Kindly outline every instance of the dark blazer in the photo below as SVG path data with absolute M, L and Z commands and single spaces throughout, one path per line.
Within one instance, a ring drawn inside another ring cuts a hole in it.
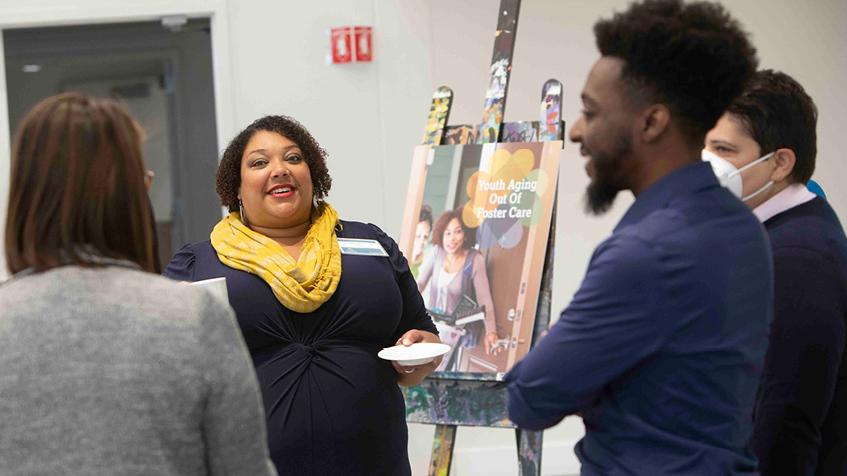
M 847 354 L 844 349 L 847 338 L 847 239 L 839 221 L 831 207 L 820 197 L 787 210 L 767 220 L 764 224 L 768 232 L 773 250 L 775 294 L 774 318 L 762 382 L 757 398 L 752 446 L 758 457 L 763 476 L 786 474 L 840 476 L 847 475 Z

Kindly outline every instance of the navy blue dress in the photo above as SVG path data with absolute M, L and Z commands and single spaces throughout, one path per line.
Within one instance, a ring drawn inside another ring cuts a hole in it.
M 314 312 L 304 315 L 283 307 L 265 282 L 257 276 L 222 265 L 209 241 L 184 246 L 173 258 L 163 274 L 174 279 L 193 281 L 226 276 L 229 297 L 254 363 L 263 396 L 271 456 L 280 475 L 407 475 L 411 473 L 408 460 L 404 401 L 397 384 L 398 375 L 389 362 L 379 359 L 376 354 L 384 347 L 393 345 L 402 334 L 413 328 L 436 333 L 406 261 L 394 241 L 374 225 L 343 221 L 338 237 L 376 239 L 385 249 L 390 257 L 342 255 L 342 275 L 335 294 Z

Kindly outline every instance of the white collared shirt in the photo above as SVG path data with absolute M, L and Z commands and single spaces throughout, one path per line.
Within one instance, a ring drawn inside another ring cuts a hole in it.
M 816 195 L 808 190 L 804 184 L 796 183 L 790 185 L 754 209 L 753 212 L 762 223 L 776 215 L 785 211 L 814 199 Z

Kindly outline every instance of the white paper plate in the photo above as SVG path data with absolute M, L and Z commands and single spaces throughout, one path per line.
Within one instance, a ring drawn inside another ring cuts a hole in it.
M 399 345 L 383 349 L 378 353 L 378 357 L 387 360 L 395 361 L 404 366 L 412 366 L 425 364 L 430 362 L 437 357 L 445 354 L 450 351 L 450 346 L 442 343 L 417 343 L 407 346 Z

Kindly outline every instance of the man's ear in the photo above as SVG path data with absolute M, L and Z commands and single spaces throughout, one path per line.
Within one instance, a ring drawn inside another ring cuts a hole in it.
M 646 108 L 641 115 L 640 131 L 643 142 L 648 143 L 652 143 L 664 134 L 669 127 L 670 121 L 670 112 L 666 105 L 660 104 L 655 104 Z
M 783 181 L 791 175 L 796 164 L 796 155 L 792 149 L 788 148 L 783 148 L 775 150 L 773 157 L 770 159 L 774 161 L 775 167 L 770 178 L 776 182 Z

